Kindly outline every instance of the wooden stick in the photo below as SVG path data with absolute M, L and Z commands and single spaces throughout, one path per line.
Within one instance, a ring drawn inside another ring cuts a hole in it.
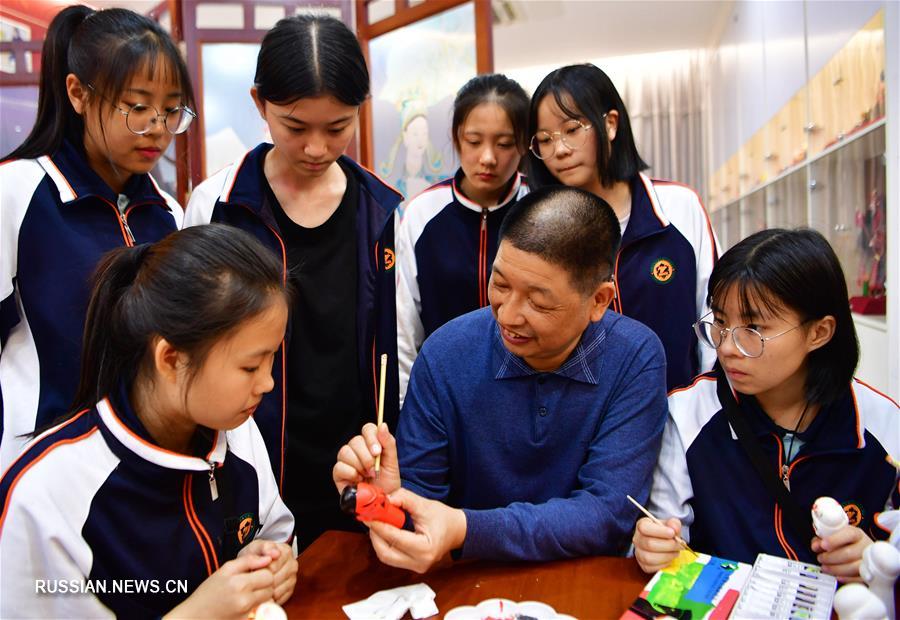
M 626 494 L 627 499 L 632 503 L 644 514 L 655 523 L 664 527 L 669 527 L 657 518 L 631 496 Z M 676 533 L 675 538 L 676 542 L 686 550 L 696 555 L 700 555 L 693 551 L 682 537 Z
M 385 391 L 386 376 L 387 358 L 387 354 L 382 354 L 380 360 L 380 382 L 378 398 L 377 423 L 377 428 L 380 428 L 383 422 Z M 376 478 L 380 468 L 380 463 L 381 453 L 375 456 L 375 463 L 374 467 Z

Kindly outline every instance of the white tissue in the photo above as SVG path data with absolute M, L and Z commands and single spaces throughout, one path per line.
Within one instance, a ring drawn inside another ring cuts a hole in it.
M 350 620 L 400 620 L 408 610 L 411 616 L 416 620 L 429 617 L 438 614 L 438 609 L 434 601 L 436 594 L 430 587 L 423 583 L 401 587 L 380 591 L 363 600 L 343 606 L 343 610 Z

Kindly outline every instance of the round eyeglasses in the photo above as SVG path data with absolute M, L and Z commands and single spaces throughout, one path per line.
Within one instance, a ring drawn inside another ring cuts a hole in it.
M 692 325 L 700 342 L 707 346 L 716 349 L 720 347 L 730 333 L 736 347 L 745 357 L 756 358 L 762 356 L 766 342 L 784 335 L 802 326 L 805 322 L 772 336 L 764 337 L 756 330 L 750 327 L 742 326 L 727 328 L 720 327 L 709 321 L 701 319 Z M 702 318 L 705 318 L 712 313 L 709 313 Z
M 565 122 L 560 130 L 551 132 L 540 131 L 532 137 L 529 147 L 532 153 L 541 160 L 549 159 L 555 154 L 558 140 L 569 150 L 576 150 L 586 143 L 589 131 L 592 129 L 592 125 L 587 125 L 576 119 L 570 119 Z
M 107 100 L 115 109 L 125 117 L 126 127 L 132 133 L 138 135 L 144 135 L 151 131 L 155 123 L 161 118 L 165 129 L 174 136 L 185 132 L 196 117 L 196 113 L 186 106 L 180 106 L 167 110 L 162 114 L 153 106 L 140 103 L 131 105 L 124 109 L 101 94 L 102 99 Z M 88 85 L 94 92 L 98 92 L 92 85 Z

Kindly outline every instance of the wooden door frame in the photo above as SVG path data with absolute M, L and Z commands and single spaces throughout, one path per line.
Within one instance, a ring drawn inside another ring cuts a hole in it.
M 395 9 L 393 14 L 372 24 L 368 23 L 368 13 L 367 6 L 371 0 L 355 0 L 357 33 L 366 62 L 370 67 L 369 40 L 456 7 L 470 2 L 474 3 L 476 50 L 476 70 L 478 74 L 491 73 L 493 69 L 493 47 L 492 34 L 493 18 L 490 0 L 428 0 L 410 7 L 408 0 L 395 0 Z M 374 150 L 372 132 L 373 122 L 371 100 L 364 103 L 361 109 L 359 134 L 360 138 L 360 164 L 374 170 Z

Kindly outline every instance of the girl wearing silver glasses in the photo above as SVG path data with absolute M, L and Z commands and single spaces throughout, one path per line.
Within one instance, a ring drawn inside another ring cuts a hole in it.
M 148 175 L 177 134 L 186 131 L 194 117 L 192 88 L 186 65 L 173 41 L 155 21 L 125 9 L 94 10 L 82 5 L 61 10 L 49 27 L 43 48 L 37 115 L 34 128 L 21 146 L 5 157 L 0 168 L 0 201 L 3 207 L 0 249 L 0 406 L 3 415 L 0 445 L 0 471 L 5 470 L 24 442 L 22 437 L 68 410 L 77 385 L 85 311 L 89 293 L 87 280 L 100 256 L 113 248 L 157 241 L 181 226 L 182 208 Z
M 709 274 L 718 256 L 717 244 L 707 215 L 695 190 L 681 184 L 652 179 L 642 172 L 648 167 L 637 152 L 626 107 L 608 76 L 592 64 L 561 67 L 545 77 L 532 96 L 529 117 L 530 152 L 528 159 L 530 187 L 536 188 L 559 183 L 592 192 L 610 204 L 619 219 L 622 240 L 614 271 L 616 294 L 613 309 L 648 325 L 661 339 L 667 356 L 667 382 L 669 389 L 689 383 L 695 375 L 711 367 L 715 357 L 699 347 L 690 325 L 706 311 L 704 297 Z
M 650 495 L 650 511 L 667 520 L 664 526 L 641 518 L 634 534 L 635 555 L 644 571 L 658 571 L 678 555 L 677 532 L 697 551 L 751 564 L 759 552 L 817 564 L 841 581 L 858 580 L 861 555 L 874 537 L 887 538 L 888 531 L 878 526 L 878 512 L 900 504 L 897 471 L 884 457 L 900 453 L 900 410 L 895 402 L 852 376 L 858 360 L 858 343 L 850 313 L 845 278 L 835 253 L 823 236 L 816 231 L 771 229 L 754 234 L 724 253 L 711 274 L 709 286 L 711 313 L 694 325 L 700 340 L 718 355 L 719 368 L 669 396 L 669 417 Z M 812 530 L 810 509 L 821 496 L 832 497 L 843 506 L 850 524 L 821 538 Z

